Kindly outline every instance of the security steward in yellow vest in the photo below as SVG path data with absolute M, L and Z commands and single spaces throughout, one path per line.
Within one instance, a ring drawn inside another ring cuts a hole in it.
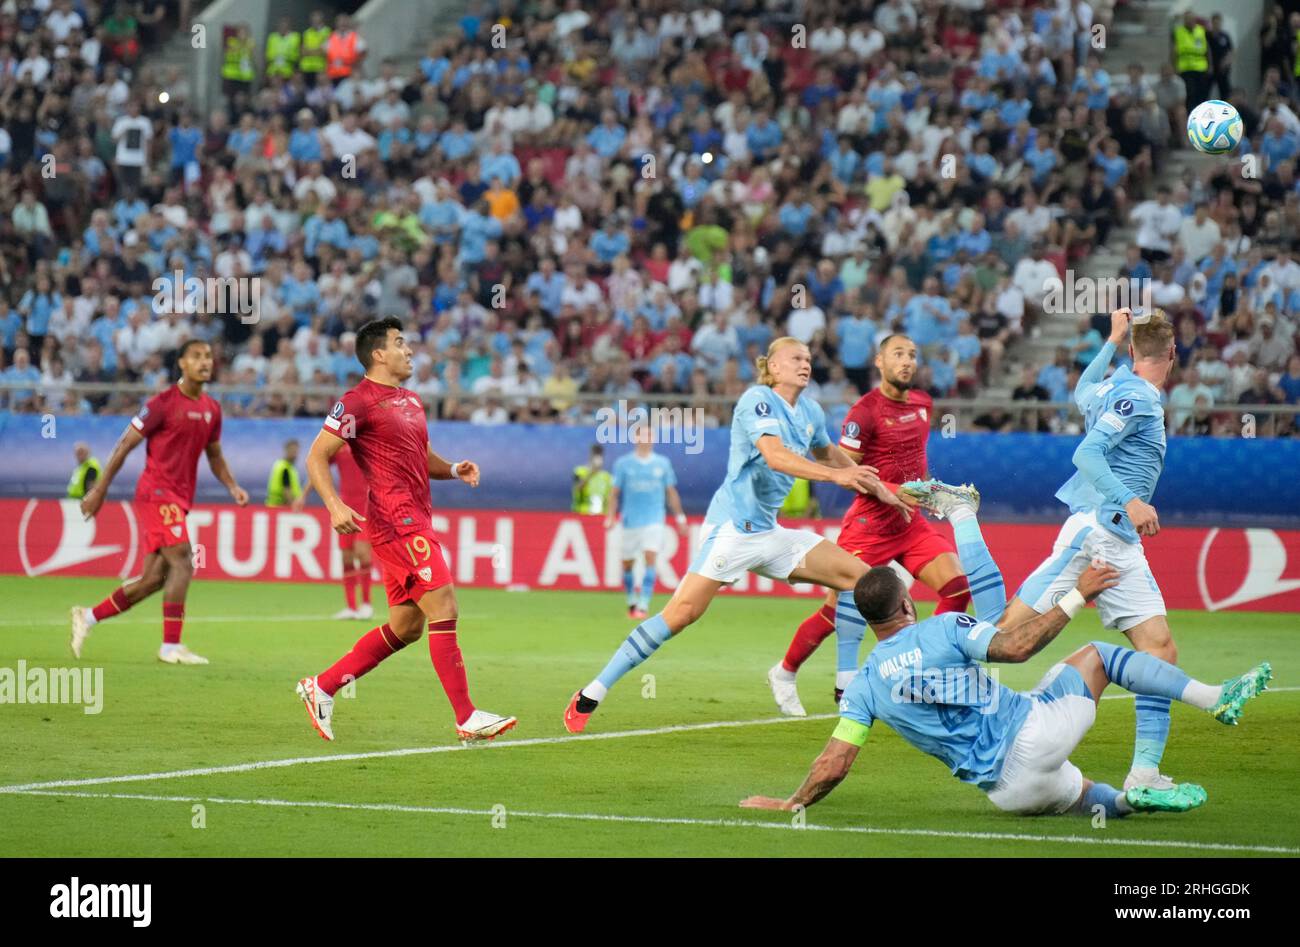
M 78 466 L 74 470 L 70 478 L 67 490 L 67 497 L 71 499 L 82 499 L 94 485 L 102 474 L 102 466 L 99 460 L 92 455 L 89 446 L 83 442 L 78 442 L 74 447 L 74 454 L 78 462 Z
M 1182 23 L 1174 28 L 1173 34 L 1175 70 L 1185 82 L 1186 96 L 1186 106 L 1189 111 L 1206 98 L 1210 85 L 1209 53 L 1208 38 L 1204 26 L 1197 22 L 1194 14 L 1189 10 L 1184 13 Z
M 310 25 L 302 34 L 301 53 L 298 64 L 298 68 L 309 86 L 314 86 L 321 75 L 325 72 L 327 64 L 326 46 L 332 31 L 325 23 L 323 14 L 319 11 L 315 11 L 311 14 Z
M 284 456 L 276 461 L 272 467 L 268 480 L 266 502 L 267 507 L 285 507 L 290 505 L 302 495 L 301 481 L 295 465 L 299 449 L 298 440 L 289 440 L 284 445 Z
M 604 453 L 601 444 L 592 445 L 589 463 L 573 468 L 572 511 L 586 515 L 603 516 L 607 509 L 608 501 L 613 485 L 613 477 L 604 467 Z
M 265 72 L 266 76 L 288 78 L 293 76 L 298 67 L 301 50 L 301 35 L 291 29 L 289 18 L 282 18 L 276 31 L 269 34 L 266 41 Z
M 255 49 L 249 28 L 242 24 L 235 33 L 226 38 L 221 73 L 223 81 L 223 92 L 228 96 L 240 90 L 247 91 L 251 89 L 256 77 L 254 61 Z

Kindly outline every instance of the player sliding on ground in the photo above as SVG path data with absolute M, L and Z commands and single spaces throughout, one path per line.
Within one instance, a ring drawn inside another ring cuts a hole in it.
M 1164 466 L 1166 439 L 1161 392 L 1176 355 L 1173 327 L 1161 309 L 1134 317 L 1128 349 L 1134 367 L 1123 366 L 1103 380 L 1118 345 L 1130 336 L 1130 310 L 1121 308 L 1113 313 L 1110 338 L 1079 378 L 1073 397 L 1085 420 L 1086 435 L 1072 457 L 1077 472 L 1055 493 L 1072 513 L 1059 532 L 1050 556 L 1026 579 L 1007 608 L 1009 621 L 1017 624 L 1051 608 L 1093 558 L 1101 558 L 1120 569 L 1120 584 L 1102 593 L 1097 603 L 1103 626 L 1121 631 L 1137 649 L 1176 664 L 1177 650 L 1169 629 L 1164 601 L 1144 555 L 1141 536 L 1154 536 L 1160 528 L 1156 510 L 1149 504 Z M 1136 700 L 1136 736 L 1131 767 L 1123 786 L 1173 786 L 1173 780 L 1158 771 L 1170 730 L 1170 699 L 1161 695 L 1142 695 Z
M 1044 649 L 1085 603 L 1120 585 L 1122 575 L 1112 564 L 1091 564 L 1077 576 L 1077 585 L 1043 614 L 1000 627 L 962 613 L 944 613 L 919 622 L 915 605 L 900 577 L 889 567 L 872 568 L 854 587 L 854 601 L 879 641 L 844 693 L 839 724 L 802 785 L 789 799 L 755 796 L 742 800 L 741 807 L 779 809 L 809 806 L 825 797 L 846 777 L 876 719 L 885 722 L 912 746 L 941 760 L 959 780 L 981 787 L 998 808 L 1020 814 L 1065 813 L 1091 814 L 1099 807 L 1111 818 L 1137 811 L 1187 811 L 1206 802 L 1205 789 L 1188 783 L 1159 787 L 1135 786 L 1123 791 L 1086 779 L 1068 757 L 1092 725 L 1103 690 L 1112 682 L 1138 695 L 1177 700 L 1207 711 L 1222 724 L 1236 725 L 1245 703 L 1265 689 L 1272 672 L 1267 662 L 1218 686 L 1200 683 L 1160 658 L 1104 642 L 1090 643 L 1050 669 L 1031 693 L 1018 693 L 996 682 L 977 662 L 1022 663 Z M 967 510 L 957 521 L 974 524 L 973 509 L 960 498 L 936 495 L 935 502 L 953 510 L 964 504 Z M 976 525 L 967 538 L 991 564 Z
M 931 395 L 912 387 L 917 369 L 917 346 L 906 334 L 891 334 L 880 343 L 874 364 L 881 373 L 881 384 L 854 404 L 843 424 L 838 446 L 854 461 L 877 468 L 885 487 L 911 506 L 916 502 L 900 485 L 927 475 L 926 447 L 930 428 Z M 971 600 L 971 587 L 951 542 L 920 515 L 906 517 L 871 493 L 857 496 L 844 516 L 837 544 L 870 566 L 885 565 L 895 559 L 905 571 L 939 594 L 937 612 L 965 612 Z M 783 659 L 768 671 L 768 681 L 781 713 L 793 716 L 806 716 L 796 688 L 796 673 L 832 630 L 837 633 L 838 647 L 835 700 L 857 672 L 865 625 L 849 591 L 830 591 L 823 605 L 799 626 Z M 964 488 L 977 499 L 974 489 Z
M 81 512 L 89 519 L 97 514 L 126 458 L 143 441 L 147 441 L 145 466 L 135 489 L 133 510 L 142 538 L 143 565 L 140 577 L 123 585 L 92 609 L 74 605 L 71 614 L 71 650 L 78 659 L 93 625 L 120 614 L 161 589 L 163 593 L 163 639 L 158 658 L 168 664 L 205 665 L 210 662 L 181 643 L 186 597 L 194 569 L 186 521 L 195 497 L 198 457 L 205 453 L 214 476 L 225 486 L 238 506 L 248 503 L 248 494 L 238 485 L 221 451 L 222 412 L 219 403 L 203 391 L 213 372 L 213 356 L 208 342 L 190 339 L 181 345 L 178 358 L 181 381 L 150 399 L 129 424 L 116 445 L 103 474 L 80 503 Z
M 424 407 L 418 396 L 400 385 L 412 374 L 411 353 L 396 317 L 369 322 L 357 332 L 356 353 L 366 376 L 335 405 L 308 453 L 307 468 L 311 482 L 329 511 L 332 528 L 341 535 L 359 533 L 365 521 L 375 557 L 381 564 L 389 606 L 389 621 L 361 637 L 350 652 L 317 676 L 301 679 L 296 687 L 315 728 L 325 740 L 332 740 L 333 694 L 346 683 L 365 675 L 382 661 L 420 638 L 427 620 L 431 661 L 454 711 L 457 735 L 462 739 L 490 739 L 514 727 L 517 719 L 476 709 L 469 695 L 467 678 L 456 635 L 457 605 L 448 568 L 432 528 L 432 506 L 428 481 L 457 479 L 474 488 L 479 483 L 479 469 L 468 459 L 449 465 L 430 445 Z M 330 461 L 347 443 L 368 484 L 367 514 L 363 517 L 340 498 L 329 472 Z
M 785 336 L 772 342 L 766 355 L 757 360 L 757 382 L 736 403 L 731 430 L 731 448 L 726 479 L 714 496 L 705 519 L 706 537 L 665 609 L 634 629 L 595 680 L 572 695 L 563 720 L 569 732 L 581 732 L 611 686 L 670 639 L 702 616 L 721 587 L 735 581 L 747 571 L 786 582 L 811 582 L 839 590 L 850 590 L 868 566 L 814 532 L 782 528 L 775 518 L 796 477 L 835 484 L 860 492 L 872 492 L 909 517 L 909 507 L 880 483 L 875 468 L 859 465 L 828 439 L 823 410 L 813 399 L 801 397 L 811 378 L 810 350 L 796 339 Z

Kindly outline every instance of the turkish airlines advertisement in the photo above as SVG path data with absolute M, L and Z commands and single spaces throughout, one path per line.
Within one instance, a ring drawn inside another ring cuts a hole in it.
M 435 514 L 432 524 L 457 585 L 522 589 L 621 590 L 618 532 L 604 530 L 601 518 L 558 513 L 461 510 Z M 1166 528 L 1143 545 L 1168 607 L 1205 610 L 1300 611 L 1300 530 Z M 187 521 L 198 579 L 318 582 L 338 581 L 342 572 L 338 543 L 322 507 L 297 513 L 280 509 L 203 506 L 189 513 Z M 92 522 L 83 519 L 76 500 L 0 500 L 0 573 L 31 576 L 60 575 L 123 579 L 139 573 L 142 559 L 141 532 L 130 503 L 107 502 Z M 1049 552 L 1059 525 L 984 524 L 983 533 L 1012 593 Z M 693 519 L 685 536 L 666 524 L 657 572 L 663 587 L 674 588 L 703 537 L 702 522 Z M 788 585 L 748 574 L 730 589 L 739 594 L 821 596 L 824 590 L 810 585 Z M 812 529 L 832 540 L 839 534 L 838 522 L 786 523 Z M 933 593 L 917 583 L 912 591 L 920 599 L 934 599 Z

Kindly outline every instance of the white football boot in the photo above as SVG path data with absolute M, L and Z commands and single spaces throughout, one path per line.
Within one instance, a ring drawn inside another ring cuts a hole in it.
M 346 607 L 332 615 L 332 619 L 339 620 L 352 620 L 361 617 L 356 610 Z
M 168 664 L 179 665 L 209 665 L 208 659 L 191 651 L 184 644 L 170 645 L 165 644 L 160 647 L 158 656 L 160 661 Z
M 786 716 L 799 717 L 807 716 L 806 712 L 800 701 L 794 675 L 784 669 L 782 663 L 778 662 L 767 672 L 767 680 L 771 688 L 773 696 L 781 713 Z
M 356 608 L 355 617 L 359 619 L 371 619 L 374 615 L 374 609 L 371 603 L 362 603 Z
M 331 742 L 334 738 L 332 727 L 332 717 L 334 701 L 333 697 L 320 691 L 315 677 L 301 679 L 296 686 L 296 692 L 305 705 L 313 726 L 323 739 Z
M 475 740 L 490 740 L 516 726 L 518 720 L 514 717 L 507 717 L 476 709 L 464 723 L 457 724 L 456 730 L 459 738 L 464 741 Z
M 91 626 L 87 620 L 87 614 L 89 610 L 81 606 L 73 606 L 71 610 L 71 630 L 70 647 L 75 658 L 80 659 L 85 642 L 91 632 Z

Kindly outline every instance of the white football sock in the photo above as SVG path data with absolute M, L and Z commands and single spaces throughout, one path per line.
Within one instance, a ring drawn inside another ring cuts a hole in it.
M 1211 710 L 1219 701 L 1222 694 L 1222 685 L 1208 685 L 1194 679 L 1189 681 L 1187 685 L 1179 699 L 1180 701 L 1205 710 Z

